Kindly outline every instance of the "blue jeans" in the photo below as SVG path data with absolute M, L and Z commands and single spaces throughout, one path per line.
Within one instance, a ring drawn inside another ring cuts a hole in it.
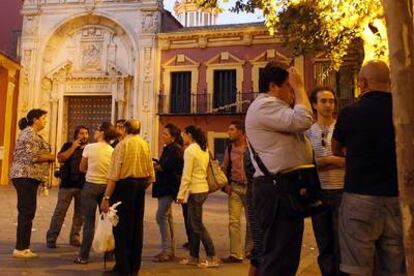
M 342 198 L 343 189 L 339 190 L 323 190 L 323 194 L 326 200 L 327 205 L 328 205 L 326 210 L 312 217 L 312 223 L 315 237 L 319 250 L 318 263 L 323 276 L 330 276 L 341 275 L 339 270 L 340 258 L 340 254 L 338 232 L 338 222 L 339 208 Z
M 161 238 L 161 248 L 163 253 L 173 256 L 175 255 L 175 240 L 173 218 L 172 210 L 171 206 L 175 199 L 171 196 L 165 196 L 158 199 L 158 207 L 156 215 L 156 220 L 160 230 Z
M 187 205 L 188 211 L 188 219 L 191 225 L 190 232 L 191 232 L 190 245 L 190 255 L 194 258 L 199 259 L 200 242 L 202 242 L 204 247 L 206 251 L 206 255 L 209 257 L 215 256 L 215 250 L 214 245 L 210 236 L 202 221 L 202 206 L 207 198 L 209 193 L 200 193 L 196 194 L 190 194 Z
M 84 221 L 82 242 L 79 254 L 79 257 L 84 260 L 88 260 L 94 236 L 95 228 L 95 222 L 96 210 L 99 206 L 103 198 L 106 187 L 106 185 L 100 184 L 95 184 L 86 182 L 82 190 L 81 195 L 81 200 L 82 204 L 81 206 L 83 219 Z
M 58 237 L 60 232 L 68 209 L 73 199 L 74 199 L 74 212 L 72 221 L 72 225 L 70 235 L 70 242 L 80 241 L 80 232 L 83 222 L 81 208 L 81 189 L 77 188 L 60 188 L 58 193 L 58 197 L 56 206 L 50 224 L 46 239 L 48 243 L 55 243 Z
M 405 256 L 403 242 L 402 219 L 398 197 L 392 197 L 372 196 L 348 193 L 344 193 L 339 213 L 339 237 L 341 253 L 341 263 L 340 267 L 341 271 L 352 274 L 363 275 L 372 275 L 373 271 L 377 275 L 406 275 Z

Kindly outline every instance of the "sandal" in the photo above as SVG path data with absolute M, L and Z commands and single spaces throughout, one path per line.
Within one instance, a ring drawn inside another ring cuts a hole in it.
M 161 253 L 163 254 L 159 254 L 155 256 L 154 257 L 152 261 L 155 262 L 168 262 L 172 261 L 172 256 L 171 256 L 167 254 Z
M 89 261 L 81 258 L 82 257 L 77 257 L 74 261 L 74 263 L 79 264 L 87 264 L 88 262 Z

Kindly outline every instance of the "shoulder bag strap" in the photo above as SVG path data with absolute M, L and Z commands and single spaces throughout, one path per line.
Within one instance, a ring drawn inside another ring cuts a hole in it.
M 258 154 L 253 147 L 249 140 L 248 139 L 248 143 L 251 150 L 253 154 L 253 156 L 258 166 L 262 172 L 265 176 L 269 176 L 270 177 L 271 175 L 269 171 L 263 162 Z

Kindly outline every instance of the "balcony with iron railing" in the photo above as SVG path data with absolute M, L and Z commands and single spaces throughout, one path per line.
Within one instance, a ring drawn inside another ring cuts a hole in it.
M 192 93 L 184 94 L 180 96 L 172 98 L 172 96 L 167 94 L 161 93 L 158 96 L 158 115 L 188 115 L 195 114 L 193 115 L 224 114 L 245 114 L 251 102 L 254 100 L 258 93 L 256 92 L 237 92 L 235 96 L 236 96 L 234 101 L 219 101 L 215 100 L 213 94 L 203 93 Z

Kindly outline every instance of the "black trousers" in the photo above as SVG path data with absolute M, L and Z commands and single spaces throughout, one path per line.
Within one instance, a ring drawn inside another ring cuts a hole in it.
M 319 251 L 318 262 L 322 276 L 327 276 L 346 275 L 341 273 L 339 269 L 340 261 L 340 254 L 338 230 L 338 224 L 339 208 L 342 198 L 343 190 L 322 190 L 327 204 L 327 209 L 319 214 L 312 216 L 312 223 L 315 237 Z
M 292 211 L 287 196 L 278 192 L 276 186 L 271 179 L 263 177 L 253 178 L 253 201 L 259 225 L 262 232 L 262 256 L 259 268 L 259 274 L 269 276 L 295 276 L 299 265 L 304 225 L 304 219 L 291 215 Z
M 253 184 L 250 182 L 247 183 L 246 198 L 246 206 L 247 210 L 248 220 L 250 224 L 250 229 L 253 242 L 253 247 L 251 251 L 251 255 L 250 262 L 254 267 L 258 268 L 260 264 L 262 252 L 262 232 L 256 215 L 256 211 L 254 207 L 253 198 Z
M 143 223 L 145 204 L 145 192 L 147 184 L 145 179 L 125 179 L 117 182 L 114 192 L 111 198 L 111 204 L 121 201 L 122 203 L 117 207 L 119 219 L 119 223 L 113 228 L 113 232 L 115 240 L 115 258 L 116 262 L 113 271 L 118 274 L 123 275 L 136 275 L 140 269 L 141 265 L 141 259 L 143 243 Z
M 28 178 L 13 178 L 12 182 L 17 192 L 18 223 L 17 228 L 15 249 L 20 250 L 28 249 L 30 245 L 32 222 L 35 216 L 37 200 L 37 192 L 40 181 L 34 179 Z

